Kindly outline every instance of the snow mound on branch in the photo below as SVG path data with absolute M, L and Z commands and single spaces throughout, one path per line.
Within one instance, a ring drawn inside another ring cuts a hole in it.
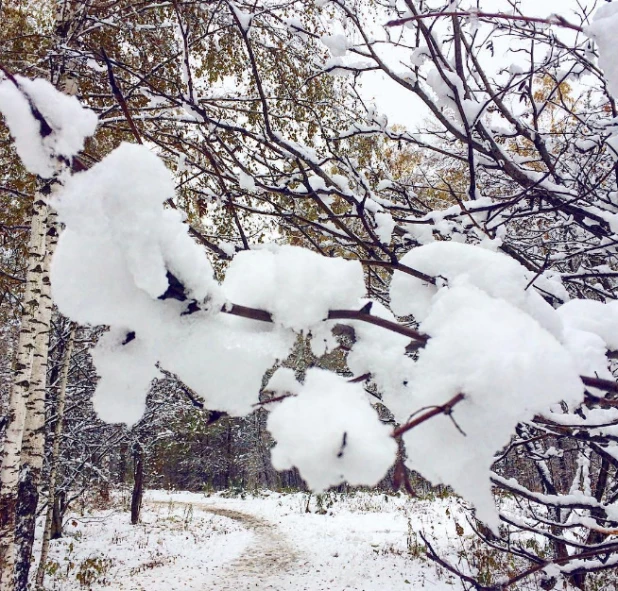
M 580 374 L 594 376 L 604 379 L 612 380 L 613 378 L 608 366 L 607 350 L 614 351 L 618 350 L 618 302 L 604 303 L 592 300 L 573 300 L 561 306 L 557 311 L 565 327 L 565 344 L 571 354 Z
M 131 425 L 139 421 L 145 410 L 146 399 L 152 380 L 161 376 L 155 365 L 157 360 L 152 351 L 142 339 L 137 338 L 125 344 L 126 332 L 121 330 L 113 330 L 102 336 L 92 353 L 93 362 L 97 373 L 101 377 L 93 397 L 94 408 L 100 418 L 109 423 L 124 423 Z
M 420 324 L 418 329 L 431 337 L 425 347 L 419 351 L 418 360 L 407 373 L 405 389 L 395 381 L 384 392 L 384 400 L 400 423 L 405 423 L 420 409 L 445 404 L 460 393 L 466 397 L 454 407 L 450 416 L 441 414 L 404 434 L 409 466 L 434 482 L 449 484 L 476 507 L 477 517 L 495 529 L 498 523 L 491 492 L 490 471 L 496 451 L 506 445 L 517 423 L 531 419 L 536 413 L 548 413 L 551 405 L 562 400 L 576 405 L 583 400 L 583 389 L 572 347 L 563 345 L 570 333 L 562 325 L 570 310 L 560 315 L 529 287 L 529 273 L 514 260 L 500 253 L 469 245 L 450 242 L 435 242 L 414 249 L 403 257 L 402 264 L 436 278 L 434 285 L 403 273 L 395 273 L 391 286 L 391 307 L 397 315 L 413 315 Z M 438 462 L 435 453 L 439 448 L 449 450 Z
M 72 319 L 82 323 L 110 325 L 112 329 L 93 350 L 93 359 L 100 379 L 94 401 L 98 413 L 104 420 L 125 422 L 130 425 L 140 419 L 151 381 L 159 375 L 157 363 L 174 374 L 203 398 L 207 407 L 238 415 L 248 414 L 257 401 L 264 373 L 288 353 L 294 342 L 294 333 L 272 326 L 256 330 L 255 323 L 221 314 L 222 297 L 207 257 L 191 238 L 179 212 L 163 208 L 163 203 L 174 194 L 173 180 L 163 163 L 145 147 L 123 144 L 89 171 L 73 176 L 53 203 L 66 227 L 60 238 L 51 268 L 52 292 L 59 309 Z M 190 299 L 198 303 L 200 310 L 187 314 Z
M 30 80 L 20 76 L 15 76 L 19 89 L 9 80 L 0 81 L 0 111 L 3 115 L 14 139 L 17 152 L 28 172 L 47 178 L 52 177 L 56 170 L 56 157 L 70 158 L 83 150 L 85 138 L 94 134 L 98 120 L 94 112 L 81 106 L 77 98 L 63 94 L 47 81 L 42 79 Z M 32 112 L 31 105 L 36 108 L 52 130 L 45 137 L 42 133 L 41 122 L 36 119 Z
M 178 376 L 183 382 L 202 397 L 206 408 L 220 410 L 234 416 L 243 416 L 249 414 L 258 402 L 264 374 L 279 360 L 287 356 L 294 343 L 293 332 L 279 329 L 255 331 L 251 323 L 221 314 L 216 314 L 205 318 L 184 317 L 173 324 L 166 323 L 167 328 L 157 340 L 161 366 Z
M 163 202 L 174 195 L 173 179 L 163 163 L 145 147 L 124 143 L 89 171 L 77 174 L 68 180 L 63 191 L 53 204 L 67 228 L 60 238 L 52 266 L 53 297 L 59 308 L 79 322 L 140 327 L 153 315 L 154 300 L 168 289 L 167 273 L 171 272 L 186 288 L 188 297 L 201 301 L 215 292 L 217 287 L 209 261 L 198 245 L 191 239 L 178 211 L 163 208 Z
M 572 329 L 576 329 L 592 333 L 601 338 L 606 348 L 613 351 L 618 350 L 618 302 L 614 301 L 607 303 L 591 300 L 572 300 L 558 308 L 558 313 L 565 325 Z
M 278 470 L 290 469 L 295 465 L 312 490 L 321 491 L 345 481 L 353 485 L 375 485 L 382 479 L 395 458 L 397 446 L 388 426 L 381 423 L 376 412 L 369 403 L 361 385 L 350 383 L 333 373 L 319 369 L 309 369 L 298 396 L 285 399 L 272 410 L 266 426 L 277 442 L 271 453 L 273 465 Z
M 368 323 L 358 321 L 348 322 L 354 328 L 355 336 L 355 342 L 347 358 L 348 366 L 355 376 L 370 374 L 379 391 L 392 399 L 394 397 L 410 402 L 410 393 L 407 386 L 414 370 L 415 363 L 411 358 L 406 356 L 406 348 L 410 343 L 410 338 Z M 395 322 L 395 317 L 387 308 L 378 302 L 372 301 L 371 315 Z M 362 300 L 358 307 L 359 309 L 370 300 Z
M 396 226 L 396 223 L 389 212 L 384 211 L 375 213 L 376 228 L 375 231 L 377 236 L 383 244 L 389 245 L 392 239 L 392 233 Z
M 410 399 L 386 400 L 399 420 L 407 420 L 406 413 L 417 409 L 445 403 L 461 392 L 466 398 L 454 407 L 451 417 L 440 415 L 416 427 L 404 435 L 408 458 L 407 465 L 435 483 L 447 483 L 475 506 L 477 517 L 497 529 L 498 519 L 491 492 L 490 471 L 496 451 L 506 445 L 517 423 L 529 419 L 561 400 L 576 404 L 583 399 L 583 386 L 573 365 L 572 358 L 556 339 L 530 316 L 506 300 L 494 298 L 473 284 L 467 276 L 452 280 L 451 287 L 440 290 L 419 328 L 432 337 L 420 354 L 409 385 Z M 409 400 L 414 400 L 415 409 L 411 409 Z M 438 450 L 443 450 L 437 462 Z
M 618 97 L 618 60 L 615 59 L 615 41 L 618 30 L 618 5 L 614 4 L 604 4 L 598 8 L 594 15 L 592 24 L 586 28 L 586 33 L 594 39 L 599 49 L 599 65 L 603 70 L 607 79 L 609 90 L 614 97 Z
M 437 278 L 438 287 L 406 274 L 395 273 L 390 287 L 391 307 L 394 313 L 400 316 L 412 315 L 419 323 L 426 318 L 431 308 L 433 299 L 439 290 L 439 284 L 465 274 L 471 283 L 493 297 L 503 299 L 535 318 L 539 324 L 559 339 L 563 333 L 560 319 L 553 308 L 532 288 L 526 289 L 530 280 L 529 273 L 516 261 L 506 255 L 471 245 L 452 242 L 435 242 L 411 250 L 401 259 L 401 263 L 425 274 Z
M 272 375 L 265 389 L 266 390 L 274 392 L 279 395 L 285 395 L 289 393 L 297 394 L 299 391 L 300 385 L 296 378 L 294 370 L 290 368 L 280 367 Z
M 294 330 L 305 330 L 327 318 L 330 309 L 354 307 L 365 292 L 363 272 L 360 262 L 326 257 L 300 247 L 270 245 L 266 248 L 238 253 L 229 265 L 223 284 L 224 295 L 235 304 L 269 310 L 275 323 Z
M 330 52 L 333 57 L 343 57 L 347 53 L 348 47 L 348 43 L 345 35 L 341 34 L 334 34 L 332 35 L 324 35 L 320 37 L 320 41 L 328 48 Z

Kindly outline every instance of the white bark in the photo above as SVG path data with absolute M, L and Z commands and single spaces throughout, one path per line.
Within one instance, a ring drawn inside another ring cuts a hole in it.
M 9 418 L 1 460 L 0 477 L 0 585 L 3 589 L 12 576 L 14 561 L 14 534 L 20 461 L 26 413 L 26 404 L 30 387 L 32 365 L 35 346 L 37 318 L 39 311 L 39 298 L 42 288 L 43 272 L 42 263 L 45 253 L 48 207 L 38 195 L 34 200 L 28 254 L 28 264 L 21 324 L 14 368 L 14 376 L 9 405 Z
M 43 465 L 45 436 L 44 430 L 46 385 L 50 329 L 53 304 L 51 299 L 50 264 L 58 240 L 57 215 L 50 210 L 48 217 L 48 229 L 46 235 L 45 252 L 41 265 L 42 272 L 39 311 L 36 317 L 34 346 L 31 377 L 29 387 L 21 455 L 15 535 L 16 558 L 15 563 L 15 591 L 27 590 L 28 577 L 35 526 L 36 511 L 38 500 L 38 488 Z

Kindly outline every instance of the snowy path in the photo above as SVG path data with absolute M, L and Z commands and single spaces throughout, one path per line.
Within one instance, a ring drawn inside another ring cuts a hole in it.
M 229 519 L 253 537 L 242 545 L 234 558 L 207 569 L 199 591 L 381 591 L 385 589 L 396 591 L 424 587 L 438 591 L 451 590 L 454 581 L 448 577 L 441 580 L 430 565 L 411 561 L 407 553 L 406 542 L 407 529 L 406 519 L 407 511 L 401 511 L 407 504 L 406 500 L 385 502 L 383 496 L 362 495 L 329 507 L 328 515 L 305 511 L 307 495 L 273 495 L 269 498 L 247 498 L 215 496 L 207 499 L 200 495 L 188 493 L 173 493 L 174 505 L 194 506 L 200 512 Z M 417 515 L 414 519 L 419 524 L 442 523 L 444 518 L 434 512 L 437 508 L 443 516 L 444 506 L 438 501 L 427 516 Z M 150 504 L 162 506 L 169 502 L 169 492 L 149 492 Z
M 242 555 L 225 565 L 222 572 L 217 575 L 218 582 L 208 584 L 205 591 L 215 588 L 219 591 L 234 591 L 250 587 L 255 587 L 259 589 L 278 589 L 275 583 L 269 583 L 269 579 L 278 578 L 299 565 L 298 552 L 293 549 L 286 538 L 275 524 L 265 519 L 240 511 L 214 506 L 208 503 L 179 502 L 178 505 L 197 506 L 203 511 L 227 518 L 237 522 L 254 533 L 254 539 Z M 156 501 L 152 504 L 164 504 L 164 501 Z
M 257 496 L 247 494 L 239 497 L 222 494 L 207 495 L 185 492 L 147 491 L 140 525 L 131 526 L 126 511 L 119 505 L 74 516 L 67 523 L 65 537 L 53 542 L 50 555 L 53 572 L 49 577 L 49 589 L 55 591 L 79 591 L 86 576 L 91 591 L 237 591 L 406 591 L 423 588 L 433 591 L 451 591 L 455 582 L 450 576 L 441 574 L 418 553 L 412 553 L 416 538 L 411 528 L 437 535 L 436 543 L 452 550 L 449 539 L 458 541 L 454 518 L 465 524 L 454 499 L 421 501 L 379 494 L 363 493 L 309 498 L 304 493 L 284 494 L 264 492 Z

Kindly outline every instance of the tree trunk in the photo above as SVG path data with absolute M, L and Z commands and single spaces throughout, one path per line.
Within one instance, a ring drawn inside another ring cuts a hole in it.
M 125 484 L 127 476 L 127 464 L 128 444 L 126 440 L 124 440 L 120 443 L 118 457 L 117 479 L 117 483 L 121 485 Z
M 39 310 L 36 321 L 36 332 L 28 399 L 26 406 L 27 411 L 24 429 L 19 480 L 15 535 L 16 556 L 15 561 L 15 591 L 27 591 L 28 579 L 35 531 L 36 513 L 38 501 L 38 488 L 44 460 L 44 447 L 45 401 L 50 329 L 52 311 L 51 288 L 49 275 L 50 263 L 57 241 L 58 235 L 56 221 L 56 214 L 50 211 L 48 217 L 49 221 L 46 236 L 46 249 L 45 256 L 41 264 L 42 270 L 42 279 Z
M 14 369 L 14 377 L 10 397 L 8 423 L 2 455 L 2 463 L 0 471 L 0 587 L 7 588 L 12 580 L 15 556 L 14 533 L 15 529 L 19 474 L 24 428 L 26 416 L 26 404 L 30 387 L 35 340 L 38 330 L 37 325 L 43 272 L 42 263 L 45 253 L 48 207 L 38 195 L 34 201 L 28 252 L 28 266 L 24 296 L 24 303 Z
M 56 422 L 54 432 L 49 479 L 49 486 L 48 501 L 44 531 L 40 559 L 36 576 L 35 589 L 43 589 L 44 576 L 52 530 L 52 524 L 54 520 L 54 510 L 56 506 L 56 498 L 57 476 L 59 460 L 60 442 L 62 436 L 64 412 L 67 385 L 76 325 L 72 323 L 63 357 L 62 369 L 58 391 L 58 395 L 56 410 Z
M 143 452 L 141 444 L 137 440 L 133 446 L 134 474 L 134 482 L 131 503 L 131 524 L 136 525 L 139 521 L 140 513 L 142 504 L 143 492 Z
M 62 537 L 63 529 L 63 518 L 66 507 L 66 491 L 58 491 L 54 500 L 52 518 L 50 537 L 52 540 L 57 539 Z

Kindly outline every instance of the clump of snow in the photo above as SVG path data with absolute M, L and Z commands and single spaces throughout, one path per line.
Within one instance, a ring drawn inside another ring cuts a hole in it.
M 565 327 L 564 339 L 566 346 L 572 354 L 574 363 L 580 374 L 594 376 L 609 380 L 613 379 L 608 366 L 607 350 L 618 351 L 618 302 L 603 303 L 591 300 L 572 300 L 558 308 L 558 313 L 562 320 Z
M 321 42 L 328 48 L 332 56 L 336 58 L 345 56 L 347 52 L 348 48 L 348 44 L 345 35 L 341 34 L 334 34 L 332 35 L 325 35 L 320 38 Z
M 239 173 L 239 184 L 241 188 L 246 190 L 250 192 L 256 192 L 256 186 L 254 178 L 250 175 L 241 170 Z
M 151 338 L 156 341 L 161 365 L 178 376 L 183 382 L 202 397 L 206 408 L 221 410 L 233 416 L 243 416 L 250 413 L 258 402 L 264 374 L 279 360 L 287 356 L 294 343 L 294 336 L 291 331 L 269 330 L 261 325 L 262 330 L 256 330 L 251 322 L 221 314 L 203 317 L 200 314 L 165 323 L 163 331 Z
M 393 183 L 391 180 L 387 179 L 382 179 L 378 184 L 376 188 L 377 191 L 381 191 L 386 190 L 393 187 Z
M 17 152 L 27 170 L 44 178 L 51 178 L 57 170 L 57 157 L 71 158 L 83 149 L 86 137 L 93 135 L 97 126 L 98 118 L 94 112 L 81 106 L 77 98 L 60 93 L 52 84 L 42 79 L 30 80 L 20 76 L 15 76 L 19 89 L 9 80 L 0 81 L 0 111 L 4 117 L 14 139 Z M 42 135 L 41 122 L 35 118 L 31 106 L 37 110 L 51 129 L 46 136 Z
M 587 27 L 586 31 L 595 41 L 599 50 L 599 64 L 605 74 L 608 84 L 609 90 L 614 97 L 618 97 L 618 62 L 615 58 L 615 41 L 618 30 L 618 5 L 614 4 L 604 4 L 598 8 L 594 15 L 592 24 Z
M 506 255 L 475 246 L 452 242 L 435 242 L 413 249 L 401 259 L 401 263 L 425 274 L 437 278 L 437 283 L 451 280 L 463 275 L 467 276 L 470 282 L 493 297 L 503 299 L 527 313 L 538 321 L 540 325 L 557 337 L 561 338 L 562 328 L 560 318 L 552 307 L 532 288 L 526 289 L 531 278 L 529 272 L 516 261 Z M 395 273 L 390 287 L 391 307 L 394 313 L 400 316 L 413 315 L 418 322 L 425 319 L 431 309 L 433 298 L 439 292 L 439 287 L 403 273 Z
M 618 342 L 610 328 L 604 331 L 601 323 L 603 304 L 568 303 L 560 315 L 530 287 L 530 273 L 506 255 L 477 246 L 451 242 L 436 242 L 413 249 L 402 258 L 403 264 L 435 278 L 435 285 L 397 271 L 391 283 L 391 307 L 397 315 L 413 315 L 419 323 L 419 329 L 431 337 L 425 347 L 419 351 L 418 361 L 406 369 L 391 370 L 394 378 L 390 383 L 378 372 L 386 403 L 402 424 L 418 409 L 446 403 L 460 393 L 466 397 L 454 409 L 451 416 L 440 415 L 404 434 L 409 466 L 434 482 L 449 484 L 476 507 L 478 518 L 497 528 L 498 520 L 493 504 L 490 483 L 490 470 L 495 452 L 505 445 L 518 422 L 531 419 L 536 413 L 547 413 L 553 404 L 562 400 L 570 404 L 581 404 L 584 390 L 578 372 L 601 364 L 604 348 L 603 338 Z M 436 462 L 437 449 L 448 449 L 449 453 Z M 585 349 L 588 353 L 584 363 L 580 357 Z
M 131 425 L 137 422 L 143 416 L 147 396 L 152 380 L 160 376 L 155 364 L 157 360 L 149 346 L 139 337 L 125 344 L 126 332 L 121 330 L 114 330 L 103 335 L 92 352 L 92 358 L 97 374 L 101 376 L 93 398 L 94 409 L 102 420 L 111 423 L 124 423 Z
M 293 344 L 293 335 L 290 331 L 256 330 L 249 321 L 229 317 L 219 312 L 223 300 L 206 255 L 191 238 L 179 212 L 164 208 L 164 202 L 174 194 L 173 179 L 163 163 L 145 147 L 123 144 L 89 171 L 73 176 L 53 203 L 66 227 L 59 240 L 51 271 L 53 296 L 60 310 L 79 323 L 111 325 L 112 331 L 92 352 L 100 379 L 94 405 L 102 418 L 132 424 L 139 419 L 150 382 L 158 375 L 157 364 L 174 373 L 205 400 L 207 407 L 237 415 L 248 414 L 257 401 L 264 373 L 279 359 L 284 358 Z M 201 309 L 188 315 L 190 299 Z
M 388 245 L 391 241 L 393 231 L 396 225 L 396 223 L 389 212 L 382 211 L 375 214 L 376 228 L 375 230 L 376 234 L 382 243 Z
M 227 298 L 234 303 L 250 307 L 265 309 L 271 312 L 275 323 L 294 330 L 305 330 L 327 318 L 329 310 L 354 307 L 365 292 L 365 288 L 362 267 L 359 261 L 350 261 L 339 258 L 329 258 L 299 247 L 271 245 L 267 248 L 240 252 L 230 264 L 222 287 Z
M 530 316 L 507 300 L 493 297 L 475 285 L 470 277 L 460 277 L 439 292 L 420 326 L 431 338 L 420 354 L 409 385 L 410 399 L 415 405 L 401 399 L 387 400 L 398 419 L 404 422 L 410 412 L 419 408 L 445 403 L 461 392 L 466 398 L 453 409 L 452 417 L 465 435 L 455 425 L 448 416 L 441 415 L 416 427 L 404 435 L 409 467 L 418 471 L 435 483 L 442 482 L 450 485 L 475 506 L 478 518 L 496 529 L 498 522 L 490 486 L 490 470 L 495 452 L 507 444 L 516 424 L 548 409 L 552 403 L 562 400 L 575 404 L 580 403 L 583 397 L 583 387 L 569 354 L 556 339 Z
M 406 356 L 406 347 L 410 342 L 410 338 L 369 323 L 354 321 L 349 324 L 354 328 L 355 336 L 355 342 L 347 357 L 348 366 L 355 376 L 370 374 L 379 391 L 390 400 L 396 399 L 409 406 L 411 404 L 410 393 L 407 386 L 411 378 L 415 363 L 410 357 Z M 392 313 L 381 304 L 374 301 L 371 308 L 371 315 L 390 321 L 397 321 Z M 359 309 L 370 300 L 363 300 L 358 304 Z
M 230 8 L 234 13 L 237 19 L 240 26 L 245 34 L 249 33 L 252 23 L 254 16 L 254 14 L 250 12 L 246 12 L 233 3 L 229 3 Z
M 406 237 L 422 245 L 431 243 L 435 240 L 433 234 L 433 229 L 430 224 L 416 223 L 409 223 L 405 225 L 406 233 Z
M 618 350 L 618 302 L 613 301 L 606 304 L 598 301 L 590 300 L 572 300 L 558 308 L 558 313 L 565 325 L 571 328 L 593 333 L 602 339 L 607 349 Z
M 53 204 L 66 228 L 60 238 L 52 266 L 53 297 L 59 308 L 78 322 L 127 326 L 147 323 L 153 309 L 153 301 L 168 289 L 167 273 L 171 272 L 187 289 L 187 296 L 201 301 L 217 290 L 209 261 L 201 249 L 188 235 L 188 227 L 183 223 L 179 212 L 164 208 L 163 203 L 175 194 L 173 179 L 161 160 L 144 147 L 124 143 L 91 169 L 73 176 L 67 181 L 64 189 Z
M 268 420 L 268 429 L 277 442 L 272 451 L 273 466 L 281 471 L 296 466 L 313 491 L 321 491 L 345 481 L 353 485 L 365 484 L 374 485 L 382 478 L 395 459 L 397 446 L 388 426 L 381 423 L 375 410 L 371 408 L 362 386 L 350 383 L 333 373 L 319 369 L 310 369 L 297 397 L 287 398 L 271 411 Z
M 279 367 L 271 377 L 265 389 L 276 393 L 280 395 L 284 395 L 290 393 L 295 394 L 299 392 L 300 385 L 295 376 L 295 372 L 290 368 Z

